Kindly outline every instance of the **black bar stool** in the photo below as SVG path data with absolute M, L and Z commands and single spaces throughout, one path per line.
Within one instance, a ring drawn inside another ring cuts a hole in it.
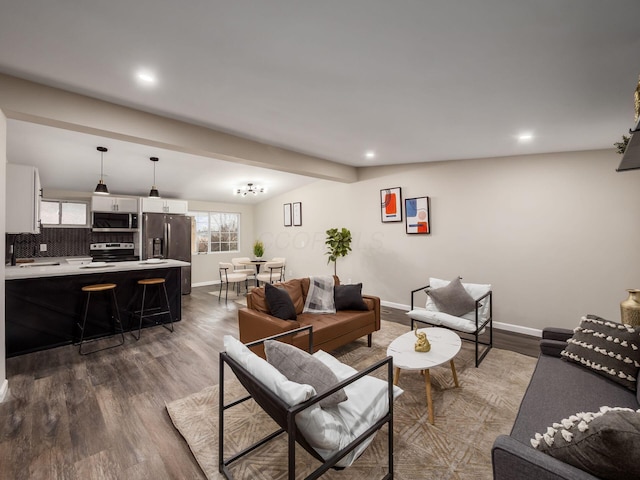
M 83 325 L 77 324 L 81 331 L 79 346 L 79 354 L 84 355 L 123 345 L 124 343 L 124 333 L 120 317 L 115 290 L 117 285 L 112 283 L 107 283 L 105 284 L 96 284 L 84 286 L 81 290 L 87 293 L 87 295 L 82 324 Z M 111 292 L 110 301 L 111 299 L 111 317 L 114 322 L 114 329 L 118 329 L 121 337 L 121 342 L 117 344 L 101 348 L 88 352 L 83 352 L 82 350 L 83 344 L 94 341 L 101 340 L 101 338 L 86 340 L 84 338 L 87 318 L 91 297 L 91 293 L 96 292 L 107 292 Z
M 169 315 L 169 326 L 167 326 L 165 321 L 162 324 L 166 329 L 172 332 L 174 331 L 172 315 L 170 309 L 170 305 L 166 288 L 165 278 L 150 278 L 140 280 L 136 283 L 143 286 L 141 309 L 142 310 L 134 312 L 134 320 L 136 315 L 139 315 L 139 323 L 138 334 L 137 338 L 133 331 L 132 334 L 136 340 L 140 339 L 142 323 L 144 318 L 162 315 Z M 149 285 L 158 285 L 158 295 L 163 292 L 164 296 L 166 309 L 164 309 L 159 298 L 159 305 L 146 309 L 147 310 L 153 313 L 145 313 L 145 309 L 146 290 Z

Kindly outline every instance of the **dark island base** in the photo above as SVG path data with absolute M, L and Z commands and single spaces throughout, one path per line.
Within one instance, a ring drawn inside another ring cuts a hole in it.
M 78 324 L 82 322 L 87 294 L 81 290 L 82 286 L 104 283 L 117 283 L 116 293 L 120 315 L 125 332 L 131 328 L 138 329 L 139 319 L 133 319 L 133 312 L 141 309 L 142 287 L 137 284 L 137 280 L 160 277 L 165 279 L 173 321 L 181 321 L 181 268 L 164 268 L 87 274 L 12 280 L 5 282 L 6 296 L 6 353 L 10 357 L 78 342 L 81 334 Z M 111 316 L 110 292 L 92 293 L 84 339 L 103 337 L 116 333 L 114 322 Z M 163 293 L 157 286 L 148 286 L 145 307 L 158 305 L 160 299 L 164 305 Z M 155 325 L 169 319 L 166 315 L 144 319 L 143 328 Z

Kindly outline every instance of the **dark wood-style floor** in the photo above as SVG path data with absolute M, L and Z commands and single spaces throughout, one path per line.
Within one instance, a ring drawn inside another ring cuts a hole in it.
M 0 478 L 16 480 L 25 479 L 79 480 L 94 479 L 205 479 L 183 439 L 173 427 L 165 408 L 166 403 L 196 392 L 218 382 L 218 353 L 223 347 L 223 336 L 228 333 L 237 336 L 237 304 L 230 300 L 227 305 L 208 293 L 214 287 L 198 287 L 188 296 L 183 297 L 183 320 L 175 324 L 175 332 L 171 333 L 159 326 L 143 330 L 141 339 L 137 342 L 127 334 L 125 345 L 86 356 L 79 356 L 77 347 L 69 346 L 7 359 L 7 373 L 10 389 L 9 399 L 0 405 Z M 496 346 L 536 357 L 537 339 L 527 336 L 494 331 Z M 382 318 L 407 324 L 405 312 L 383 307 Z

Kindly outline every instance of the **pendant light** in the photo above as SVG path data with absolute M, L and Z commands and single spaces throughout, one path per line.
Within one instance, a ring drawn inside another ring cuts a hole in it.
M 101 154 L 101 170 L 100 179 L 94 191 L 95 194 L 99 194 L 108 195 L 109 193 L 107 186 L 103 180 L 103 154 L 109 150 L 106 147 L 98 146 L 97 149 Z
M 157 157 L 150 157 L 150 159 L 153 163 L 153 170 L 154 174 L 153 179 L 153 184 L 151 189 L 149 193 L 149 197 L 156 198 L 160 198 L 160 195 L 158 190 L 156 186 L 156 164 L 159 160 L 159 158 Z

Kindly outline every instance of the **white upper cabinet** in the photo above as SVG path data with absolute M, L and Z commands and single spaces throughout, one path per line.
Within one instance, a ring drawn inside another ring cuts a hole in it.
M 131 213 L 137 213 L 139 207 L 138 198 L 130 197 L 116 197 L 108 195 L 100 196 L 102 195 L 93 195 L 91 203 L 91 210 L 98 212 L 108 212 Z
M 142 213 L 163 213 L 186 214 L 188 210 L 188 202 L 184 200 L 152 198 L 142 197 Z
M 38 171 L 36 167 L 14 164 L 7 164 L 6 175 L 6 233 L 31 233 L 35 234 L 40 233 L 40 202 L 42 193 Z

